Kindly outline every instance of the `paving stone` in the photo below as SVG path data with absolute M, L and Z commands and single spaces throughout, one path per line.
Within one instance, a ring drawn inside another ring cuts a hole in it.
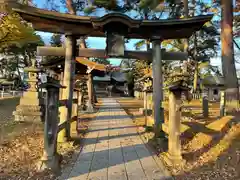
M 153 157 L 151 153 L 138 135 L 136 127 L 132 121 L 132 120 L 116 101 L 116 100 L 108 98 L 109 99 L 103 99 L 103 103 L 99 110 L 97 117 L 90 123 L 89 132 L 86 136 L 84 141 L 82 150 L 79 154 L 74 165 L 71 170 L 68 179 L 75 180 L 80 180 L 84 179 L 89 180 L 151 180 L 155 179 L 158 180 L 165 179 L 166 174 Z

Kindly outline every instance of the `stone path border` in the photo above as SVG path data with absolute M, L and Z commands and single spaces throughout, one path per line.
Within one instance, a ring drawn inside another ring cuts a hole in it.
M 64 170 L 59 180 L 137 180 L 161 180 L 172 179 L 166 171 L 162 164 L 162 163 L 157 162 L 156 158 L 143 142 L 137 131 L 137 129 L 132 120 L 116 101 L 116 100 L 108 98 L 109 99 L 104 99 L 96 118 L 90 122 L 88 133 L 84 139 L 83 146 L 80 152 L 75 152 L 75 156 L 76 160 L 72 167 L 70 167 Z

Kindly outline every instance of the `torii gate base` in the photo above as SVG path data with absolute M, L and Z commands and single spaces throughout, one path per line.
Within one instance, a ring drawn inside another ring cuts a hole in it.
M 60 163 L 62 160 L 62 155 L 61 155 L 57 153 L 54 156 L 50 157 L 46 155 L 48 154 L 44 153 L 37 165 L 37 170 L 41 172 L 41 171 L 45 171 L 47 169 L 51 169 L 54 173 L 59 174 L 61 169 L 60 164 Z

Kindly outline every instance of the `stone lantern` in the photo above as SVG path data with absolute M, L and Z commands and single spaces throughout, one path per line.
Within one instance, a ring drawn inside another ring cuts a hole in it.
M 29 87 L 23 94 L 23 95 L 20 100 L 20 104 L 16 107 L 16 111 L 12 112 L 15 117 L 15 121 L 19 121 L 26 122 L 24 121 L 33 122 L 41 122 L 41 117 L 42 113 L 41 112 L 41 108 L 39 100 L 39 94 L 37 86 L 38 80 L 38 74 L 41 70 L 35 67 L 35 60 L 32 61 L 32 65 L 31 67 L 27 67 L 23 70 L 28 73 L 28 78 L 27 80 Z
M 188 86 L 187 82 L 189 78 L 189 74 L 187 73 L 174 73 L 170 78 L 171 80 L 168 87 L 169 93 L 169 112 L 168 133 L 168 150 L 167 157 L 171 164 L 182 164 L 184 161 L 181 154 L 181 143 L 180 139 L 181 131 L 181 110 L 182 102 L 181 97 L 182 93 L 184 93 L 190 90 Z
M 139 109 L 142 115 L 143 114 L 145 117 L 145 124 L 146 128 L 152 128 L 153 124 L 152 119 L 153 118 L 149 116 L 152 116 L 152 103 L 151 99 L 152 95 L 152 78 L 150 77 L 143 77 L 142 81 L 144 81 L 143 90 L 142 88 L 143 95 L 144 107 Z

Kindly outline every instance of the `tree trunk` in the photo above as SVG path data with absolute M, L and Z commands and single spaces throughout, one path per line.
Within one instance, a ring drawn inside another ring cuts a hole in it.
M 23 85 L 23 81 L 21 77 L 21 74 L 19 68 L 19 58 L 17 57 L 16 56 L 17 60 L 17 67 L 16 67 L 19 78 L 19 81 L 17 85 L 19 89 L 20 84 L 22 89 L 23 88 L 22 85 Z
M 239 96 L 238 83 L 235 64 L 234 59 L 233 38 L 233 2 L 231 1 L 222 0 L 221 2 L 222 10 L 222 16 L 221 33 L 222 53 L 222 69 L 225 81 L 226 91 L 226 98 L 227 100 L 232 99 L 238 99 L 239 102 Z
M 66 5 L 69 13 L 72 14 L 76 15 L 76 11 L 73 5 L 73 4 L 72 0 L 66 0 Z
M 184 18 L 188 18 L 189 13 L 188 0 L 185 0 L 183 1 L 184 5 Z M 189 44 L 188 39 L 184 39 L 184 43 L 183 41 L 184 45 L 184 52 L 188 52 L 188 50 Z M 184 63 L 183 62 L 184 66 L 183 64 L 184 72 L 187 72 L 187 63 L 184 62 L 187 62 L 188 59 L 187 59 L 183 61 Z
M 194 37 L 194 57 L 193 57 L 195 67 L 194 76 L 194 80 L 193 91 L 195 94 L 197 89 L 198 83 L 198 72 L 199 74 L 198 69 L 198 62 L 196 61 L 197 57 L 197 32 L 195 32 Z M 196 1 L 194 0 L 192 0 L 193 7 L 196 7 Z M 195 9 L 193 9 L 193 13 L 192 16 L 196 15 L 195 14 Z
M 187 18 L 188 17 L 189 9 L 188 4 L 188 0 L 185 0 L 183 1 L 184 5 L 184 17 Z
M 184 2 L 184 18 L 188 18 L 189 14 L 188 0 L 184 0 L 183 4 Z M 184 52 L 187 52 L 188 50 L 188 39 L 185 39 L 184 48 Z

